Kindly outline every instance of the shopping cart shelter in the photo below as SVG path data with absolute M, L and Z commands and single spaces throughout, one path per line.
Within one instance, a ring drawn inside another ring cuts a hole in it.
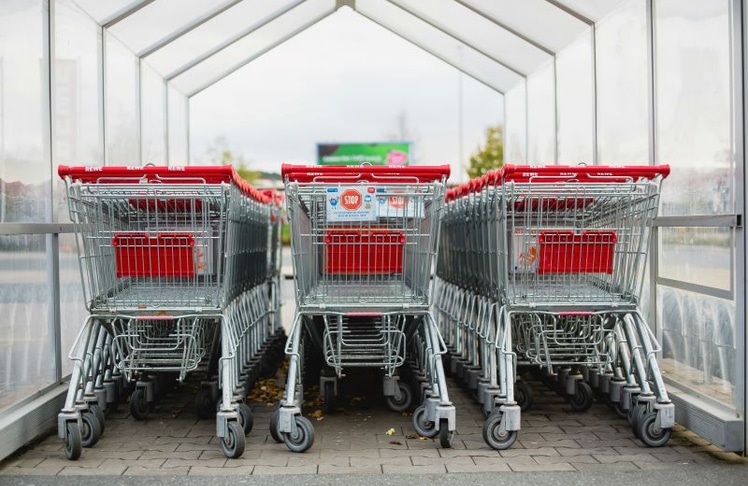
M 192 452 L 257 467 L 264 450 L 285 467 L 323 458 L 333 435 L 349 432 L 340 417 L 321 423 L 320 413 L 333 415 L 346 407 L 351 376 L 367 376 L 367 399 L 382 399 L 375 426 L 393 423 L 366 445 L 383 459 L 395 445 L 421 451 L 407 464 L 425 471 L 433 458 L 455 460 L 428 472 L 520 470 L 528 464 L 488 464 L 539 447 L 555 458 L 565 446 L 670 461 L 689 437 L 714 453 L 747 454 L 746 261 L 745 214 L 748 4 L 742 0 L 171 0 L 15 0 L 0 3 L 0 316 L 0 461 L 31 445 L 35 459 L 56 446 L 59 459 L 77 465 L 113 446 L 112 437 L 130 426 L 145 434 L 154 412 L 162 426 L 174 406 L 174 427 L 190 428 L 172 437 Z M 201 164 L 190 150 L 197 137 L 190 109 L 197 98 L 309 29 L 323 28 L 330 19 L 362 20 L 425 53 L 500 95 L 495 122 L 503 125 L 503 165 L 471 179 L 448 160 L 420 161 L 410 166 L 316 166 L 277 162 L 282 181 L 272 190 L 245 182 L 233 167 Z M 284 389 L 269 408 L 252 402 L 254 385 L 269 378 Z M 282 226 L 291 239 L 283 262 Z M 378 473 L 399 471 L 373 461 Z M 605 465 L 592 451 L 587 461 Z

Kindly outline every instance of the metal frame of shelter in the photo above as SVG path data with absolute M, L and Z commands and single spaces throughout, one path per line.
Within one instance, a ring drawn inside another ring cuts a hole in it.
M 416 0 L 285 0 L 281 1 L 225 0 L 215 3 L 205 1 L 195 14 L 170 30 L 160 31 L 153 29 L 144 32 L 137 25 L 148 16 L 162 18 L 179 17 L 182 5 L 172 0 L 120 0 L 110 3 L 110 10 L 90 15 L 102 28 L 104 43 L 111 34 L 133 51 L 141 68 L 145 62 L 162 76 L 165 92 L 173 85 L 189 99 L 346 6 L 385 29 L 413 44 L 488 87 L 502 94 L 526 80 L 528 76 L 547 63 L 555 63 L 557 53 L 582 34 L 592 31 L 593 39 L 590 55 L 594 60 L 594 23 L 614 10 L 623 0 L 524 0 L 520 9 L 514 0 L 434 0 L 427 2 Z M 210 39 L 175 67 L 164 62 L 158 56 L 175 48 L 185 53 L 189 37 Z M 220 39 L 217 34 L 227 19 L 237 15 L 238 9 L 243 13 L 256 6 L 260 14 L 247 19 L 243 27 L 232 29 Z M 95 2 L 91 0 L 74 0 L 83 9 L 89 11 Z M 164 133 L 167 157 L 169 153 L 169 137 Z M 597 133 L 593 130 L 591 137 L 594 143 Z

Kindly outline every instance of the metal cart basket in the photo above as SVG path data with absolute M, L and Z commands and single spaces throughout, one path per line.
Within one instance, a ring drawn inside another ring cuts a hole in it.
M 675 417 L 655 356 L 659 348 L 639 308 L 652 221 L 657 213 L 661 181 L 669 174 L 668 166 L 506 166 L 449 192 L 438 269 L 436 306 L 439 325 L 453 352 L 453 368 L 476 393 L 488 416 L 482 432 L 487 443 L 498 450 L 512 446 L 520 426 L 520 410 L 531 406 L 531 389 L 517 377 L 517 365 L 531 367 L 566 396 L 574 409 L 584 411 L 592 404 L 593 389 L 608 398 L 616 409 L 629 414 L 635 434 L 651 447 L 666 443 Z
M 422 430 L 433 437 L 441 432 L 445 446 L 451 444 L 454 427 L 454 408 L 449 400 L 440 359 L 445 349 L 431 314 L 431 275 L 438 237 L 441 211 L 444 205 L 445 181 L 449 174 L 448 166 L 431 167 L 335 166 L 313 167 L 284 165 L 282 169 L 285 185 L 292 246 L 297 312 L 287 345 L 290 362 L 286 395 L 270 429 L 275 437 L 284 441 L 292 451 L 304 451 L 313 444 L 312 426 L 300 413 L 304 361 L 314 361 L 317 356 L 325 363 L 319 384 L 328 410 L 334 410 L 337 382 L 347 367 L 372 367 L 384 370 L 383 392 L 391 408 L 402 411 L 410 406 L 414 392 L 398 376 L 397 371 L 405 362 L 408 348 L 425 357 L 421 364 L 429 381 L 423 405 L 416 410 Z
M 279 210 L 272 200 L 240 179 L 232 167 L 59 167 L 59 175 L 65 180 L 70 213 L 77 235 L 79 260 L 85 300 L 90 316 L 79 334 L 70 357 L 75 362 L 67 399 L 59 418 L 59 436 L 65 440 L 67 457 L 75 460 L 80 454 L 80 447 L 94 445 L 104 428 L 104 414 L 100 409 L 114 407 L 131 386 L 130 411 L 135 418 L 145 419 L 155 398 L 172 380 L 183 381 L 188 373 L 199 369 L 207 375 L 196 401 L 199 416 L 217 416 L 217 435 L 223 439 L 220 444 L 227 457 L 238 457 L 244 452 L 245 434 L 251 427 L 251 415 L 245 403 L 247 378 L 264 342 L 272 336 L 273 308 L 268 298 L 275 284 L 269 280 L 272 218 Z

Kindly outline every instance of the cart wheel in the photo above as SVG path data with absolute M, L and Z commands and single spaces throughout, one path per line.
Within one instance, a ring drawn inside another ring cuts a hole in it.
M 238 416 L 238 420 L 245 434 L 245 435 L 250 433 L 253 427 L 253 415 L 249 406 L 244 403 L 239 403 L 237 407 Z
M 526 412 L 532 407 L 534 400 L 534 396 L 533 391 L 529 384 L 525 380 L 521 379 L 515 383 L 515 398 L 522 412 Z
M 314 441 L 314 430 L 312 424 L 306 417 L 300 416 L 294 417 L 296 424 L 296 433 L 283 433 L 283 440 L 288 448 L 293 452 L 304 452 L 310 448 Z
M 235 421 L 227 422 L 226 436 L 221 440 L 221 447 L 222 451 L 227 458 L 238 458 L 243 454 L 246 444 L 246 439 L 241 425 Z
M 650 447 L 663 447 L 669 440 L 671 435 L 672 429 L 668 428 L 660 428 L 655 425 L 656 422 L 657 412 L 653 411 L 645 414 L 639 419 L 637 426 L 637 435 L 643 443 Z
M 440 445 L 443 448 L 451 448 L 453 444 L 454 439 L 455 431 L 450 431 L 448 427 L 448 419 L 440 419 L 439 433 Z
M 638 424 L 639 424 L 642 418 L 647 412 L 647 405 L 640 403 L 635 406 L 630 408 L 628 412 L 628 420 L 631 427 L 635 435 L 639 438 Z
M 424 405 L 421 405 L 414 410 L 412 418 L 413 427 L 420 436 L 430 438 L 434 438 L 439 432 L 434 422 L 426 420 L 426 409 Z
M 204 387 L 197 392 L 195 399 L 195 408 L 197 416 L 201 419 L 209 419 L 215 416 L 216 411 L 214 402 L 209 393 Z
M 280 434 L 278 430 L 279 420 L 279 414 L 280 416 L 279 410 L 276 410 L 271 417 L 269 426 L 269 430 L 271 437 L 275 442 L 280 443 L 284 441 Z
M 495 411 L 491 413 L 484 423 L 482 430 L 483 437 L 486 444 L 496 450 L 504 450 L 510 448 L 515 442 L 517 438 L 517 431 L 501 431 L 501 422 L 504 414 L 497 410 Z
M 89 404 L 89 409 L 98 420 L 100 425 L 101 435 L 103 435 L 105 431 L 105 418 L 106 420 L 105 414 L 101 407 L 96 403 Z
M 401 395 L 399 401 L 395 396 L 390 396 L 386 397 L 386 401 L 388 406 L 392 411 L 397 412 L 404 412 L 410 408 L 412 401 L 412 393 L 410 387 L 405 383 L 399 381 L 398 385 Z
M 81 438 L 81 430 L 77 422 L 69 421 L 65 427 L 65 457 L 70 461 L 76 461 L 81 456 L 82 446 L 83 446 Z
M 591 387 L 586 382 L 580 381 L 576 383 L 576 392 L 572 395 L 566 395 L 573 411 L 578 412 L 583 412 L 588 410 L 591 406 L 593 402 L 593 395 Z
M 337 401 L 335 393 L 335 382 L 325 381 L 323 391 L 323 396 L 324 402 L 323 409 L 324 413 L 329 414 L 334 413 L 337 408 Z
M 79 429 L 82 446 L 87 448 L 92 447 L 97 443 L 101 435 L 101 426 L 96 416 L 92 412 L 89 411 L 81 413 L 82 427 Z
M 136 388 L 133 392 L 130 398 L 130 412 L 133 417 L 138 420 L 145 420 L 150 412 L 150 406 L 146 399 L 145 388 Z

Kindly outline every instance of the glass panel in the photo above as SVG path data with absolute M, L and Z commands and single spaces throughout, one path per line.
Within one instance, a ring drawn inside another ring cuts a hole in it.
M 258 28 L 290 5 L 297 4 L 301 0 L 245 0 L 168 44 L 147 57 L 149 63 L 164 76 L 168 78 L 177 70 L 199 56 L 202 56 L 226 42 L 237 40 L 253 30 Z
M 43 13 L 40 1 L 26 2 L 0 2 L 0 222 L 38 222 L 47 221 L 50 208 L 50 174 L 48 128 L 48 86 L 46 75 L 44 42 Z
M 55 124 L 54 165 L 103 165 L 104 159 L 103 148 L 102 93 L 99 50 L 102 45 L 101 28 L 71 0 L 57 0 L 55 11 L 56 18 L 55 31 Z M 62 233 L 59 237 L 59 274 L 62 369 L 63 376 L 72 371 L 72 362 L 67 357 L 75 338 L 87 315 L 85 307 L 76 254 L 75 235 Z M 65 183 L 53 173 L 55 216 L 59 222 L 70 222 L 67 204 Z
M 95 20 L 101 24 L 110 19 L 117 16 L 119 13 L 124 12 L 137 5 L 145 0 L 74 0 L 80 7 L 92 16 Z
M 656 24 L 657 116 L 657 161 L 670 164 L 673 170 L 669 179 L 663 186 L 663 213 L 672 215 L 730 213 L 735 211 L 734 181 L 737 176 L 736 171 L 732 125 L 730 22 L 728 0 L 704 0 L 688 2 L 673 0 L 659 0 L 655 5 Z
M 403 6 L 431 24 L 455 34 L 466 43 L 525 75 L 533 72 L 549 59 L 550 55 L 472 11 L 461 6 L 452 0 L 433 0 L 426 2 L 415 0 L 391 0 L 392 2 Z
M 68 356 L 77 335 L 88 315 L 84 302 L 81 278 L 77 257 L 77 252 L 75 240 L 76 236 L 72 234 L 61 234 L 59 238 L 60 290 L 60 319 L 61 333 L 62 371 L 63 377 L 72 371 L 72 362 Z
M 307 26 L 328 15 L 334 10 L 334 4 L 329 0 L 309 0 L 280 17 L 265 25 L 222 50 L 212 56 L 173 80 L 174 85 L 188 96 L 218 80 L 227 73 L 240 67 L 263 54 L 267 50 L 283 42 L 295 32 L 302 30 Z
M 111 32 L 135 53 L 139 53 L 153 44 L 183 28 L 192 21 L 221 6 L 227 1 L 183 0 L 158 0 L 148 5 L 120 21 L 110 28 Z
M 688 391 L 690 395 L 718 401 L 731 407 L 735 406 L 738 399 L 734 394 L 736 375 L 737 337 L 735 325 L 735 306 L 732 302 L 658 285 L 658 296 L 659 320 L 662 324 L 662 367 L 666 377 Z
M 56 18 L 55 33 L 56 38 L 55 53 L 55 101 L 54 120 L 55 124 L 54 157 L 54 165 L 103 165 L 103 125 L 102 118 L 99 49 L 101 45 L 101 28 L 74 4 L 73 0 L 58 0 L 55 9 Z M 70 221 L 64 195 L 65 187 L 60 179 L 53 175 L 55 195 L 55 216 L 58 222 Z
M 140 165 L 139 132 L 138 101 L 138 62 L 136 57 L 120 42 L 109 33 L 105 33 L 105 60 L 106 74 L 105 88 L 106 116 L 106 141 L 107 165 Z
M 152 163 L 158 165 L 166 165 L 166 97 L 164 80 L 151 68 L 145 63 L 141 63 L 141 115 L 142 129 L 141 133 L 142 141 L 142 163 Z
M 527 124 L 526 85 L 522 83 L 505 94 L 505 124 L 506 128 L 505 133 L 505 155 L 504 159 L 506 163 L 526 163 Z
M 169 85 L 168 92 L 168 165 L 179 166 L 188 165 L 188 131 L 189 123 L 188 116 L 189 100 L 180 92 Z
M 535 165 L 546 165 L 555 163 L 555 152 L 556 134 L 555 130 L 554 75 L 554 66 L 552 62 L 528 78 L 527 82 L 528 98 L 527 104 L 528 130 L 528 163 Z
M 562 4 L 592 20 L 597 22 L 610 13 L 627 0 L 557 0 Z
M 468 46 L 443 33 L 412 15 L 387 2 L 378 2 L 374 0 L 359 0 L 356 4 L 357 11 L 388 29 L 392 30 L 399 35 L 434 54 L 438 54 L 441 58 L 496 90 L 505 93 L 524 78 L 481 54 Z
M 514 30 L 554 52 L 558 52 L 569 44 L 588 28 L 586 24 L 580 21 L 544 0 L 461 0 L 461 2 L 481 11 L 486 15 Z
M 47 262 L 44 235 L 19 235 L 15 236 L 0 236 L 0 313 L 3 317 L 0 321 L 0 402 L 0 410 L 52 384 L 55 378 L 54 352 L 54 338 L 47 324 L 49 320 L 48 309 L 50 298 L 47 282 Z
M 606 18 L 596 27 L 596 54 L 598 89 L 598 160 L 599 164 L 620 165 L 631 164 L 635 165 L 648 164 L 648 108 L 646 25 L 646 0 L 632 0 L 613 15 Z
M 558 163 L 573 165 L 584 163 L 591 165 L 593 161 L 593 76 L 591 36 L 589 32 L 558 54 L 556 63 L 557 77 L 558 137 Z
M 727 290 L 731 289 L 731 258 L 733 241 L 730 228 L 666 228 L 660 228 L 659 265 L 659 276 L 671 279 Z

